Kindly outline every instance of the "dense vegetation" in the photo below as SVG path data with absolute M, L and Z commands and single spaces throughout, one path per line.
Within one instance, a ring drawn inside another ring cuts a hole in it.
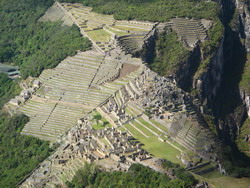
M 250 177 L 250 161 L 249 157 L 239 151 L 237 147 L 233 145 L 229 146 L 225 146 L 218 151 L 217 150 L 218 158 L 223 159 L 221 160 L 223 168 L 225 168 L 227 174 L 230 176 L 239 178 L 240 177 Z
M 3 112 L 0 112 L 0 187 L 6 188 L 9 187 L 14 187 L 20 180 L 37 166 L 39 162 L 43 161 L 46 157 L 50 154 L 51 150 L 49 147 L 49 143 L 40 140 L 35 138 L 20 135 L 20 132 L 25 124 L 29 120 L 27 116 L 23 115 L 16 115 L 11 117 Z
M 217 14 L 218 8 L 217 4 L 214 2 L 199 1 L 187 0 L 167 0 L 169 1 L 163 0 L 78 0 L 78 2 L 83 2 L 84 5 L 90 6 L 94 8 L 94 11 L 105 14 L 113 14 L 116 19 L 130 20 L 133 19 L 149 21 L 162 21 L 160 22 L 168 21 L 172 18 L 177 16 L 179 17 L 200 18 L 204 18 L 211 19 Z
M 240 130 L 240 132 L 236 141 L 238 147 L 240 151 L 245 152 L 250 158 L 250 152 L 249 154 L 250 148 L 250 144 L 249 140 L 248 135 L 250 135 L 250 120 L 248 119 L 247 119 L 242 126 Z
M 4 104 L 10 100 L 12 98 L 18 94 L 19 94 L 20 90 L 20 89 L 17 82 L 12 80 L 8 78 L 7 74 L 1 73 L 0 74 L 0 109 L 2 108 Z
M 61 26 L 63 23 L 41 23 L 37 21 L 53 3 L 53 0 L 0 0 L 0 31 L 1 35 L 0 42 L 0 62 L 11 63 L 20 66 L 22 77 L 25 78 L 28 76 L 38 76 L 43 69 L 54 67 L 67 56 L 75 54 L 77 50 L 84 50 L 90 48 L 90 42 L 86 39 L 82 38 L 78 29 L 76 26 L 71 27 L 65 26 Z M 27 121 L 28 123 L 28 117 L 21 115 L 10 116 L 2 110 L 0 113 L 0 187 L 13 187 L 42 161 L 50 154 L 51 150 L 48 143 L 35 138 L 20 135 L 20 132 Z M 14 81 L 10 79 L 4 74 L 0 74 L 0 108 L 9 100 L 19 93 L 20 89 L 18 85 L 18 80 Z
M 61 26 L 61 23 L 45 23 L 37 22 L 40 17 L 44 14 L 48 7 L 52 5 L 53 0 L 43 0 L 39 1 L 33 0 L 22 0 L 18 1 L 14 0 L 2 0 L 0 6 L 0 23 L 1 21 L 0 30 L 1 35 L 0 42 L 0 62 L 4 62 L 13 63 L 20 66 L 22 78 L 25 78 L 29 76 L 38 76 L 46 68 L 52 68 L 54 67 L 67 56 L 76 54 L 76 50 L 85 50 L 90 48 L 90 42 L 85 38 L 81 37 L 80 33 L 77 27 Z
M 173 74 L 179 67 L 181 63 L 178 62 L 185 62 L 187 59 L 189 52 L 189 51 L 184 48 L 182 42 L 178 41 L 178 37 L 176 33 L 172 31 L 168 30 L 169 31 L 163 31 L 165 32 L 159 34 L 158 38 L 156 40 L 156 44 L 155 49 L 157 54 L 153 60 L 151 64 L 149 64 L 150 68 L 161 75 Z
M 244 71 L 242 75 L 241 81 L 240 82 L 240 86 L 241 90 L 242 90 L 248 94 L 249 96 L 250 92 L 250 83 L 249 85 L 250 81 L 250 61 L 249 57 L 250 59 L 250 54 L 247 55 L 247 60 L 244 66 Z
M 172 188 L 180 188 L 189 187 L 196 184 L 196 180 L 187 172 L 183 169 L 178 166 L 174 165 L 170 166 L 173 170 L 173 175 L 179 179 L 170 179 L 166 174 L 162 174 L 151 169 L 143 166 L 139 164 L 133 164 L 130 168 L 128 172 L 124 172 L 118 171 L 108 172 L 101 170 L 96 166 L 92 164 L 88 164 L 86 163 L 84 168 L 78 171 L 75 176 L 72 182 L 67 182 L 68 188 L 85 187 L 99 187 L 97 188 L 116 187 L 128 188 L 135 187 L 146 187 L 153 188 L 157 187 Z

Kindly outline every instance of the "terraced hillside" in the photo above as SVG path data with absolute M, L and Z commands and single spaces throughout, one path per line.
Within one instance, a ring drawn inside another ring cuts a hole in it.
M 141 68 L 122 78 L 117 79 L 99 86 L 99 89 L 110 93 L 110 97 L 97 107 L 96 111 L 92 111 L 79 120 L 76 126 L 72 127 L 62 141 L 62 144 L 55 154 L 41 165 L 22 185 L 22 187 L 43 186 L 52 186 L 55 184 L 63 184 L 67 181 L 71 181 L 77 170 L 83 166 L 85 161 L 97 163 L 108 169 L 127 169 L 129 165 L 135 162 L 139 162 L 145 165 L 151 157 L 146 154 L 149 152 L 156 157 L 166 158 L 174 162 L 182 163 L 188 167 L 199 164 L 203 167 L 210 170 L 214 169 L 213 165 L 207 162 L 200 164 L 200 158 L 195 152 L 204 152 L 204 145 L 212 143 L 213 137 L 209 138 L 206 143 L 199 141 L 205 141 L 206 134 L 203 134 L 207 131 L 191 121 L 195 117 L 195 113 L 190 104 L 186 106 L 187 100 L 182 99 L 185 94 L 182 90 L 178 90 L 172 79 L 166 79 L 156 82 L 158 76 L 141 64 Z M 135 159 L 132 154 L 135 150 L 132 148 L 126 148 L 129 144 L 119 137 L 115 137 L 120 134 L 127 135 L 126 139 L 143 150 L 135 154 L 139 156 Z M 142 104 L 147 100 L 147 105 L 155 105 L 151 108 L 155 110 L 154 117 L 149 117 L 147 114 L 148 107 Z M 161 92 L 155 91 L 158 87 L 152 86 L 156 84 L 167 89 Z M 176 140 L 170 130 L 172 126 L 177 127 L 176 134 Z M 170 103 L 165 111 L 161 106 L 166 102 Z M 132 157 L 133 160 L 128 159 L 125 161 L 121 162 L 123 157 Z M 209 150 L 204 158 L 212 156 Z M 109 130 L 114 132 L 109 137 L 107 133 Z M 157 98 L 154 92 L 158 93 L 158 97 L 162 95 L 163 98 Z M 140 74 L 142 67 L 144 74 Z M 81 137 L 86 137 L 82 142 Z M 154 104 L 161 103 L 160 106 Z M 97 138 L 97 142 L 92 140 Z M 197 143 L 200 142 L 199 149 Z M 143 154 L 144 149 L 147 152 Z M 202 173 L 198 169 L 197 172 Z M 163 94 L 168 92 L 168 95 Z M 180 105 L 174 105 L 175 103 Z M 179 123 L 179 126 L 175 125 Z
M 19 110 L 30 117 L 30 121 L 26 124 L 22 131 L 22 134 L 27 135 L 34 136 L 44 140 L 56 141 L 56 139 L 59 139 L 61 135 L 65 133 L 73 125 L 77 123 L 77 119 L 82 116 L 86 113 L 88 109 L 84 109 L 83 107 L 79 106 L 75 106 L 71 104 L 67 103 L 60 103 L 60 101 L 55 101 L 43 100 L 35 96 L 34 99 L 31 99 Z
M 144 36 L 151 31 L 155 24 L 148 22 L 126 21 L 116 21 L 113 17 L 113 15 L 103 15 L 92 12 L 91 8 L 81 5 L 83 4 L 55 3 L 59 13 L 61 11 L 65 13 L 80 29 L 82 34 L 87 37 L 92 41 L 95 48 L 101 53 L 105 54 L 111 50 L 116 48 L 115 42 L 115 38 L 125 36 L 138 35 L 142 37 L 138 42 L 138 44 L 133 46 L 140 49 L 142 45 L 143 37 Z M 137 40 L 134 41 L 137 42 Z
M 173 79 L 169 78 L 162 78 L 147 68 L 139 58 L 133 58 L 131 54 L 141 49 L 148 36 L 154 33 L 157 23 L 130 21 L 117 21 L 110 15 L 102 15 L 92 12 L 91 8 L 82 6 L 81 4 L 55 3 L 54 7 L 57 11 L 66 15 L 81 29 L 81 33 L 89 38 L 93 44 L 93 50 L 85 52 L 79 52 L 75 56 L 64 59 L 56 68 L 43 71 L 37 81 L 42 82 L 39 87 L 26 102 L 21 104 L 18 110 L 28 115 L 31 120 L 22 130 L 22 134 L 30 135 L 53 142 L 58 141 L 63 143 L 53 156 L 46 161 L 24 183 L 22 187 L 30 187 L 39 185 L 53 186 L 55 182 L 61 184 L 71 180 L 77 170 L 83 165 L 84 161 L 97 161 L 110 160 L 122 169 L 127 169 L 126 163 L 123 167 L 117 157 L 121 151 L 126 157 L 124 149 L 130 144 L 120 143 L 119 138 L 113 140 L 116 144 L 112 145 L 102 132 L 112 130 L 114 134 L 122 134 L 127 135 L 127 140 L 135 140 L 133 144 L 144 150 L 137 152 L 137 160 L 132 154 L 133 161 L 127 163 L 132 164 L 135 160 L 142 161 L 147 159 L 149 152 L 157 157 L 167 158 L 174 162 L 182 163 L 188 167 L 197 164 L 196 153 L 202 153 L 207 145 L 213 144 L 213 135 L 205 139 L 207 131 L 200 125 L 193 122 L 197 115 L 191 99 L 187 94 L 177 87 Z M 77 136 L 82 130 L 85 137 L 87 132 L 88 137 L 84 138 L 87 143 L 82 143 Z M 205 40 L 206 33 L 202 30 L 197 40 Z M 96 139 L 99 135 L 105 137 L 95 143 L 91 138 Z M 204 159 L 210 158 L 213 151 L 208 151 Z M 87 144 L 91 149 L 84 153 Z M 201 22 L 197 20 L 198 27 L 202 27 Z M 92 122 L 88 123 L 91 115 Z M 131 148 L 127 148 L 128 154 Z M 66 149 L 68 153 L 63 153 Z M 88 153 L 93 152 L 93 156 Z M 108 122 L 107 126 L 104 122 Z M 174 133 L 170 131 L 174 129 Z M 190 21 L 192 23 L 197 21 Z
M 177 33 L 180 38 L 180 40 L 182 40 L 186 46 L 187 47 L 194 47 L 199 41 L 202 42 L 206 39 L 207 35 L 206 30 L 210 28 L 212 26 L 212 22 L 207 20 L 194 20 L 182 18 L 174 18 L 176 19 L 172 19 L 172 26 Z
M 129 82 L 125 87 L 120 90 L 104 104 L 97 109 L 108 121 L 120 130 L 128 131 L 132 135 L 142 141 L 142 143 L 149 143 L 153 138 L 155 143 L 166 142 L 179 151 L 189 150 L 194 152 L 203 153 L 205 144 L 208 147 L 214 144 L 214 135 L 212 134 L 198 123 L 198 118 L 195 110 L 191 102 L 187 100 L 181 100 L 183 94 L 181 90 L 177 91 L 174 84 L 167 80 L 166 80 L 168 88 L 165 92 L 161 91 L 164 96 L 169 94 L 169 98 L 157 98 L 156 96 L 148 94 L 150 92 L 149 88 L 154 88 L 148 79 L 138 78 L 133 81 Z M 180 97 L 175 102 L 171 95 Z M 168 108 L 162 106 L 165 100 L 168 104 Z M 176 146 L 176 142 L 183 146 Z M 209 159 L 208 155 L 202 157 Z M 157 95 L 161 95 L 158 90 Z M 152 112 L 147 112 L 152 108 Z M 163 85 L 163 83 L 159 83 L 159 85 Z M 153 98 L 152 103 L 151 102 L 151 97 Z M 148 95 L 150 96 L 143 96 Z M 185 148 L 187 149 L 180 149 Z
M 46 13 L 38 20 L 42 22 L 51 21 L 57 21 L 62 20 L 63 22 L 63 24 L 68 25 L 70 26 L 74 24 L 70 17 L 64 13 L 61 9 L 58 8 L 57 4 L 53 4 L 53 6 L 49 8 L 46 12 Z
M 125 103 L 126 94 L 134 99 L 141 95 L 139 82 L 133 82 L 145 69 L 140 59 L 132 58 L 128 53 L 132 53 L 142 46 L 143 42 L 154 29 L 157 23 L 133 21 L 116 21 L 112 15 L 102 15 L 92 12 L 91 8 L 82 6 L 81 4 L 60 3 L 56 2 L 46 13 L 41 19 L 41 21 L 51 20 L 50 16 L 56 14 L 54 21 L 66 18 L 74 23 L 80 28 L 83 35 L 88 37 L 93 43 L 95 50 L 84 52 L 79 52 L 75 56 L 64 59 L 56 68 L 43 71 L 38 80 L 42 83 L 38 90 L 33 93 L 31 99 L 24 103 L 17 109 L 31 117 L 31 121 L 23 129 L 22 134 L 35 136 L 45 140 L 56 141 L 65 132 L 77 122 L 77 120 L 100 105 L 104 103 L 113 95 L 115 103 L 120 109 Z M 143 115 L 145 110 L 136 110 L 137 107 L 133 108 L 133 103 L 125 108 L 126 114 L 135 120 L 126 124 L 133 127 L 147 138 L 152 134 L 161 140 L 165 140 L 168 135 L 166 131 L 167 127 L 158 123 L 150 121 L 147 122 Z M 205 20 L 200 21 L 175 18 L 171 22 L 166 24 L 176 29 L 181 39 L 186 29 L 191 34 L 184 40 L 188 40 L 194 36 L 195 40 L 204 40 L 206 36 L 204 27 L 208 28 L 211 23 Z M 183 145 L 189 149 L 196 151 L 195 147 L 192 143 L 192 139 L 187 139 Z M 173 109 L 169 109 L 169 114 L 178 112 L 178 109 L 183 111 L 183 106 L 176 103 Z M 114 125 L 117 123 L 121 125 L 116 115 L 114 114 L 107 119 Z M 182 143 L 183 135 L 181 130 L 176 139 Z M 189 106 L 185 106 L 185 112 L 192 114 L 195 112 L 188 110 Z M 200 28 L 198 33 L 192 34 L 197 28 Z M 196 44 L 193 40 L 192 44 L 187 43 L 191 46 Z M 142 132 L 140 128 L 146 131 L 148 134 Z M 122 92 L 125 87 L 126 93 Z M 102 109 L 104 112 L 108 110 Z M 182 129 L 186 129 L 185 125 Z
M 131 80 L 141 73 L 142 69 L 139 69 L 121 78 L 117 79 L 124 63 L 124 62 L 133 64 L 133 62 L 138 63 L 138 59 L 132 58 L 130 56 L 117 59 L 116 56 L 103 56 L 102 54 L 92 51 L 88 51 L 86 52 L 79 52 L 76 56 L 65 58 L 56 68 L 43 71 L 38 79 L 42 84 L 38 90 L 33 94 L 31 99 L 24 103 L 18 110 L 24 113 L 30 117 L 30 121 L 23 129 L 22 134 L 24 134 L 38 137 L 45 140 L 55 141 L 71 127 L 77 123 L 77 119 L 81 118 L 87 113 L 95 108 L 107 99 L 118 90 Z

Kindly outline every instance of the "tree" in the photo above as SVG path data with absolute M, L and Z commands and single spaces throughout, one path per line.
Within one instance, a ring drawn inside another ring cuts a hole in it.
M 172 180 L 168 183 L 166 187 L 169 188 L 185 188 L 185 182 L 179 179 L 176 179 Z
M 96 115 L 94 115 L 93 118 L 96 122 L 97 126 L 99 123 L 99 122 L 102 118 L 102 116 L 98 114 Z

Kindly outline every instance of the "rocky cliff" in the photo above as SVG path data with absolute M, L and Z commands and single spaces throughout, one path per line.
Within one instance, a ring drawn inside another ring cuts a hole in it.
M 246 1 L 240 0 L 236 0 L 235 3 L 239 17 L 239 23 L 240 37 L 245 40 L 244 41 L 245 48 L 247 53 L 250 53 L 250 14 L 248 4 Z M 244 87 L 241 87 L 240 90 L 240 94 L 244 104 L 245 104 L 246 110 L 249 118 L 250 116 L 250 93 L 246 91 Z
M 202 101 L 210 100 L 214 97 L 215 97 L 217 93 L 221 83 L 221 77 L 223 72 L 224 56 L 224 52 L 223 54 L 224 48 L 224 39 L 223 37 L 218 48 L 211 59 L 205 72 L 204 72 L 197 78 L 193 80 L 193 88 L 198 90 L 199 92 L 199 96 Z

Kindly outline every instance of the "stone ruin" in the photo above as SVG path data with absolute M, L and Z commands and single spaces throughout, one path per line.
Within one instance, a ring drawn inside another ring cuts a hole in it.
M 77 126 L 70 130 L 64 140 L 54 154 L 41 164 L 26 180 L 20 187 L 45 187 L 58 184 L 63 184 L 65 180 L 71 181 L 77 170 L 83 166 L 85 162 L 92 162 L 99 164 L 103 168 L 107 170 L 128 170 L 131 164 L 153 158 L 150 154 L 141 148 L 141 143 L 133 141 L 135 139 L 126 132 L 119 131 L 113 128 L 106 128 L 101 130 L 97 130 L 92 129 L 90 117 L 87 117 L 80 120 Z M 108 167 L 105 163 L 109 163 Z
M 95 162 L 107 170 L 127 170 L 131 164 L 137 162 L 147 165 L 147 161 L 154 157 L 142 148 L 142 143 L 135 140 L 137 133 L 147 139 L 156 138 L 161 142 L 166 142 L 181 152 L 180 160 L 189 168 L 196 168 L 201 162 L 190 158 L 186 153 L 186 149 L 197 153 L 199 158 L 209 161 L 200 165 L 206 165 L 217 159 L 213 151 L 214 137 L 200 122 L 198 117 L 199 111 L 195 105 L 196 101 L 186 93 L 176 86 L 175 80 L 171 77 L 161 77 L 147 68 L 139 58 L 132 58 L 132 54 L 141 50 L 144 44 L 156 31 L 168 26 L 172 27 L 187 47 L 194 47 L 198 42 L 206 40 L 206 30 L 211 26 L 211 22 L 204 20 L 200 21 L 176 18 L 168 23 L 156 23 L 132 21 L 115 21 L 112 16 L 104 16 L 92 12 L 90 8 L 77 4 L 60 3 L 56 2 L 39 21 L 49 21 L 52 14 L 56 20 L 64 20 L 64 24 L 75 23 L 80 29 L 82 34 L 93 42 L 94 50 L 86 52 L 79 52 L 76 56 L 67 58 L 54 69 L 44 71 L 39 78 L 39 84 L 29 100 L 17 108 L 31 117 L 31 121 L 25 127 L 21 134 L 33 135 L 43 139 L 58 142 L 59 146 L 53 154 L 41 164 L 26 178 L 20 182 L 21 187 L 51 187 L 62 184 L 72 179 L 78 169 L 82 168 L 85 162 Z M 90 113 L 95 108 L 113 127 L 97 130 L 92 129 Z M 125 64 L 138 65 L 139 68 L 121 77 L 121 73 Z M 101 38 L 92 38 L 97 32 L 109 36 L 108 40 L 104 42 Z M 72 118 L 66 117 L 64 121 L 60 121 L 64 114 L 71 114 Z M 173 142 L 179 142 L 185 149 L 176 147 Z M 185 39 L 183 35 L 188 27 L 188 33 Z M 197 27 L 199 32 L 193 32 Z M 150 168 L 156 168 L 152 164 Z M 44 113 L 39 115 L 38 111 Z M 39 110 L 34 113 L 34 109 Z M 67 134 L 62 134 L 68 130 Z

